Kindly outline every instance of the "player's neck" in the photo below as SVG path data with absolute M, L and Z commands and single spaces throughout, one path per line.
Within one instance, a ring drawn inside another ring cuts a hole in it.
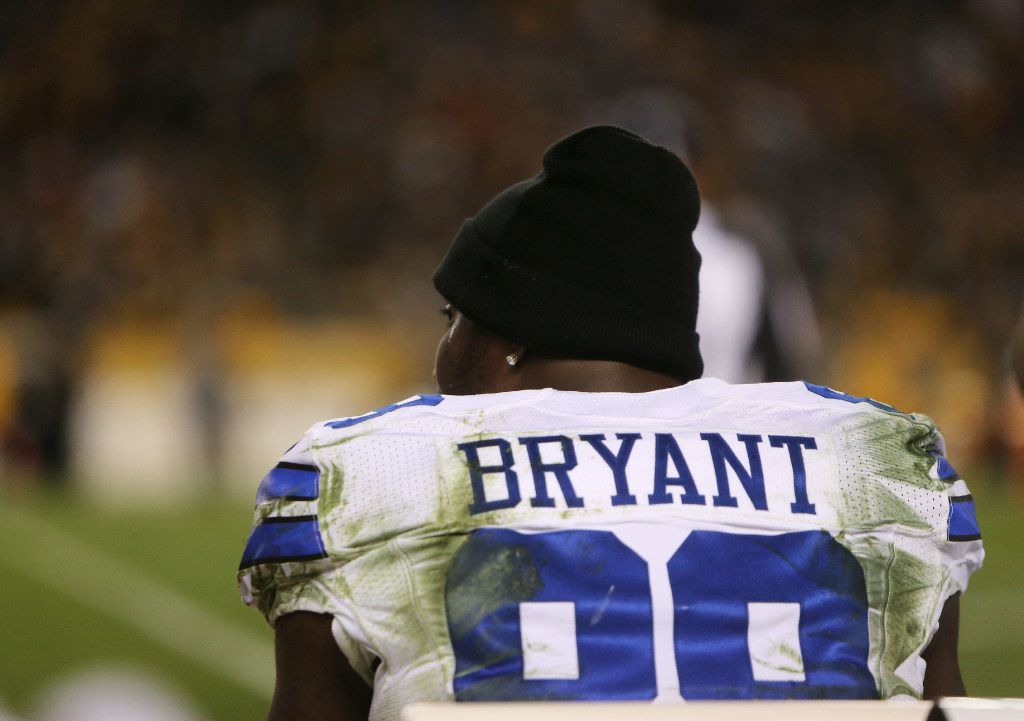
M 614 361 L 554 359 L 530 356 L 515 375 L 516 384 L 520 390 L 545 388 L 553 388 L 557 390 L 589 392 L 646 392 L 678 386 L 685 382 L 675 377 Z

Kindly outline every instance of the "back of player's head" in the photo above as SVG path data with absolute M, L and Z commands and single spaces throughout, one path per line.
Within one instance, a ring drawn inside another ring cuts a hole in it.
M 700 377 L 703 370 L 696 330 L 700 257 L 690 237 L 699 217 L 700 198 L 691 172 L 673 153 L 623 129 L 601 126 L 584 129 L 556 143 L 543 155 L 543 172 L 500 193 L 462 227 L 433 279 L 436 289 L 468 317 L 529 348 L 560 357 L 622 361 L 687 379 Z

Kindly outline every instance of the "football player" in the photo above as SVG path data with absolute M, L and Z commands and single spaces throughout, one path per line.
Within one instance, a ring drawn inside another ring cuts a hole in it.
M 703 375 L 695 326 L 700 258 L 690 238 L 700 209 L 692 174 L 675 155 L 619 128 L 595 127 L 578 132 L 549 148 L 538 176 L 505 190 L 462 226 L 433 280 L 448 304 L 434 372 L 441 395 L 422 395 L 358 416 L 316 423 L 263 480 L 239 575 L 242 594 L 275 628 L 278 677 L 270 719 L 395 719 L 406 704 L 428 700 L 890 699 L 964 694 L 956 653 L 959 597 L 984 556 L 972 497 L 945 456 L 943 439 L 929 418 L 807 382 L 734 386 Z

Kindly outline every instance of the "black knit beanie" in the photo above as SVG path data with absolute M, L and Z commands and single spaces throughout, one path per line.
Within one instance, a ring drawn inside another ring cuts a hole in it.
M 696 326 L 700 256 L 690 237 L 699 217 L 700 200 L 696 184 L 687 167 L 674 154 L 622 129 L 601 126 L 584 129 L 556 143 L 543 155 L 543 172 L 502 192 L 463 225 L 433 278 L 436 289 L 465 315 L 529 349 L 560 357 L 621 361 L 685 379 L 699 378 L 703 371 Z

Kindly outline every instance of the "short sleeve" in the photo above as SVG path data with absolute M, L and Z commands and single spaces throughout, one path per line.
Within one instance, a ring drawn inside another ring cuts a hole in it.
M 261 612 L 272 627 L 280 616 L 299 611 L 334 615 L 333 636 L 355 670 L 369 682 L 372 677 L 374 654 L 359 622 L 350 599 L 338 590 L 346 588 L 344 567 L 348 559 L 331 553 L 325 544 L 319 505 L 327 475 L 317 463 L 313 453 L 315 434 L 318 426 L 314 426 L 302 439 L 285 453 L 280 460 L 261 480 L 257 492 L 253 525 L 244 549 L 238 571 L 239 591 L 244 601 Z
M 942 561 L 947 573 L 946 596 L 965 592 L 971 575 L 981 567 L 984 559 L 982 536 L 974 499 L 966 482 L 947 459 L 945 444 L 941 434 L 937 430 L 932 437 L 926 451 L 933 461 L 929 472 L 932 478 L 946 484 L 945 498 L 948 505 L 944 518 L 945 526 L 940 543 Z
M 241 558 L 238 576 L 241 595 L 246 603 L 260 610 L 271 624 L 282 614 L 295 609 L 297 586 L 329 568 L 328 556 L 320 530 L 317 505 L 320 489 L 320 470 L 312 458 L 311 431 L 284 454 L 281 459 L 262 479 L 257 490 L 254 521 Z M 318 607 L 301 610 L 319 611 Z

